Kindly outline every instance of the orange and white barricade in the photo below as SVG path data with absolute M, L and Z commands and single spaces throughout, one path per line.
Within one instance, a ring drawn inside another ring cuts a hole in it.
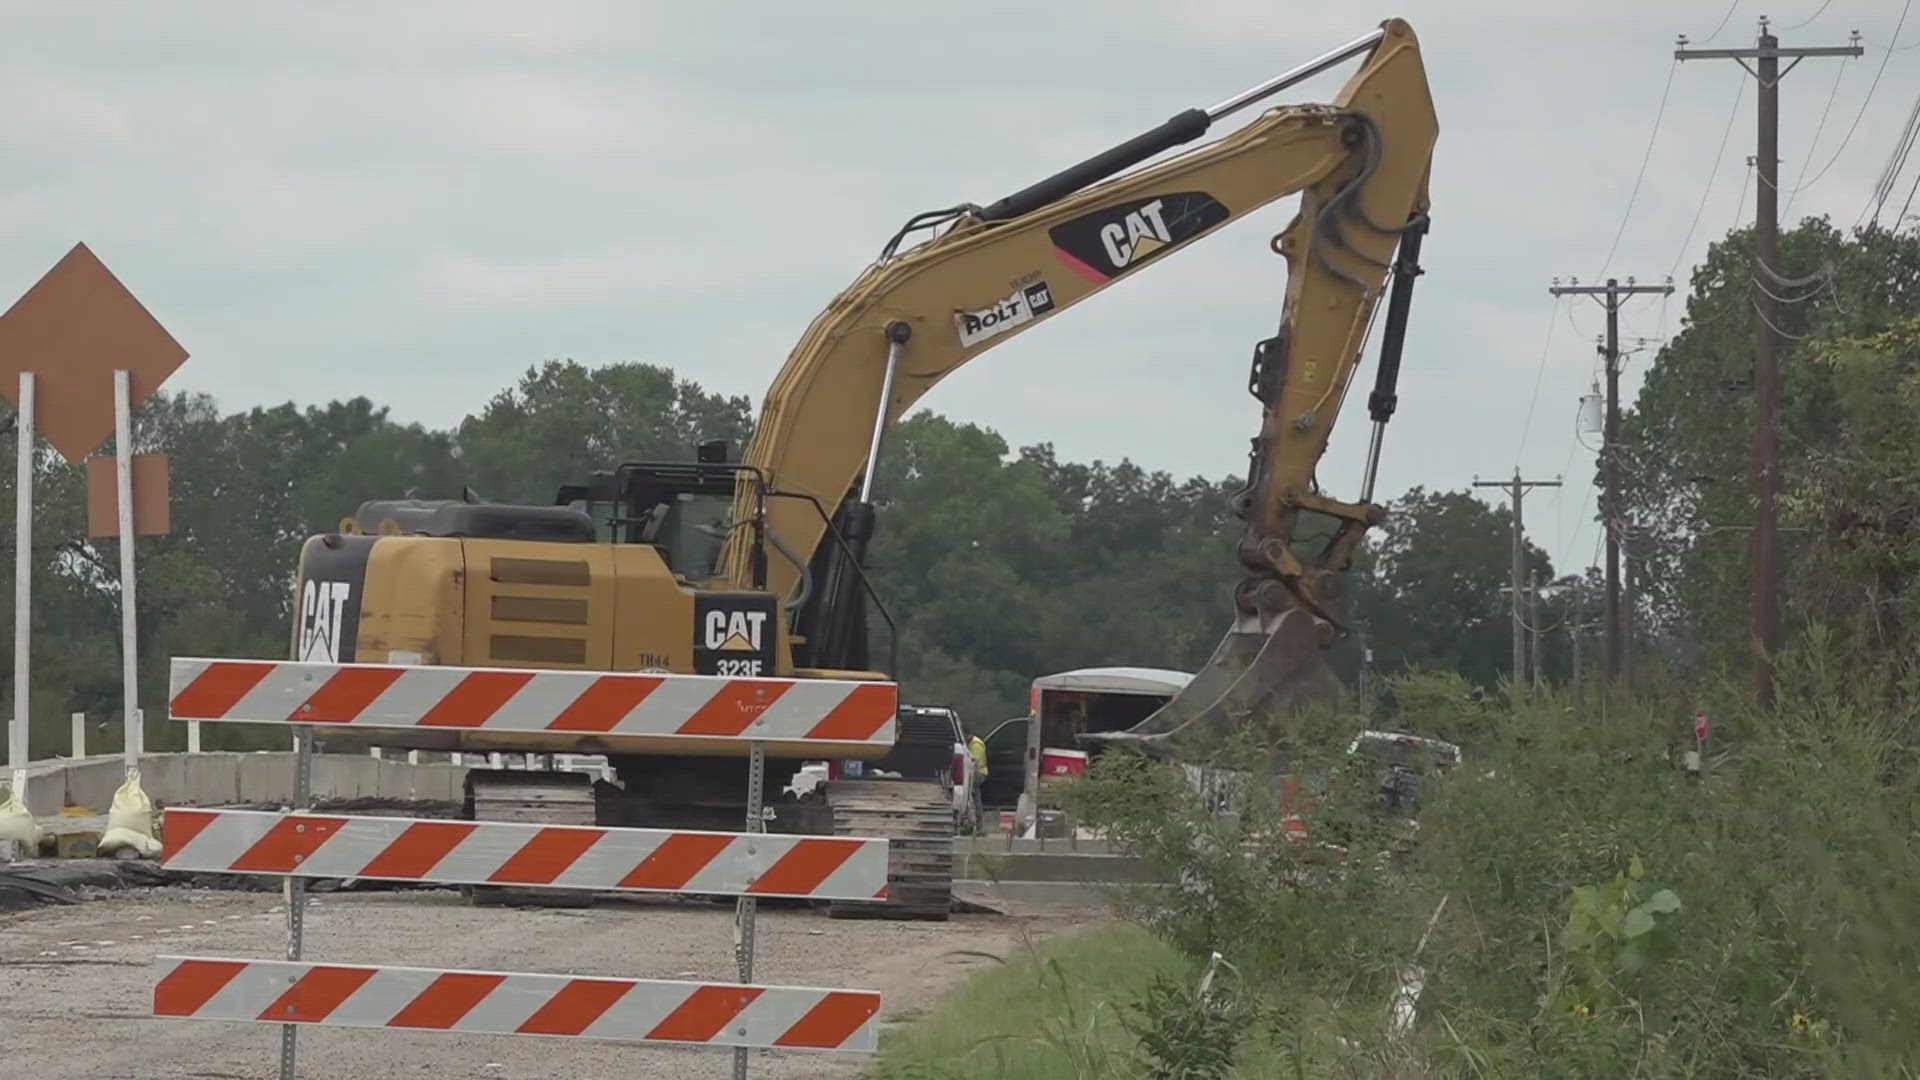
M 289 959 L 162 957 L 155 962 L 154 1015 L 173 1018 L 283 1024 L 281 1076 L 291 1078 L 298 1025 L 552 1036 L 731 1047 L 741 1076 L 748 1048 L 873 1052 L 880 996 L 872 991 L 753 984 L 754 902 L 762 896 L 836 900 L 882 900 L 887 894 L 888 843 L 882 839 L 771 834 L 760 831 L 767 741 L 818 743 L 824 759 L 852 745 L 892 745 L 898 690 L 894 683 L 685 675 L 178 658 L 171 661 L 170 711 L 177 720 L 285 724 L 295 730 L 297 804 L 308 803 L 313 727 L 450 728 L 740 740 L 749 744 L 749 793 L 744 832 L 617 828 L 189 808 L 166 810 L 162 864 L 169 869 L 284 876 L 288 879 Z M 306 878 L 374 879 L 449 884 L 738 896 L 735 938 L 738 984 L 314 963 L 300 957 Z

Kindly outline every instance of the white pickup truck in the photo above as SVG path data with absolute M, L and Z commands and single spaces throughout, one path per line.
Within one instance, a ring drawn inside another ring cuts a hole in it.
M 967 750 L 966 733 L 957 713 L 951 708 L 901 705 L 897 715 L 897 735 L 894 749 L 877 761 L 828 761 L 819 779 L 807 779 L 807 769 L 794 781 L 799 793 L 824 779 L 855 778 L 879 779 L 896 778 L 939 781 L 948 792 L 957 831 L 964 833 L 974 831 L 976 824 L 972 796 L 976 769 Z

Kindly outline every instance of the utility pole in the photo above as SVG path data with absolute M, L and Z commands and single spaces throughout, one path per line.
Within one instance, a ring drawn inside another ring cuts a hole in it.
M 1755 511 L 1752 547 L 1752 631 L 1759 648 L 1753 680 L 1757 700 L 1765 707 L 1773 702 L 1773 658 L 1779 647 L 1777 603 L 1777 522 L 1775 504 L 1778 482 L 1776 422 L 1778 391 L 1779 307 L 1770 290 L 1749 286 L 1749 299 L 1753 306 L 1755 420 L 1754 443 Z M 1758 83 L 1756 168 L 1758 173 L 1754 246 L 1755 276 L 1778 273 L 1778 89 L 1780 79 L 1806 57 L 1857 57 L 1863 55 L 1858 31 L 1852 33 L 1850 46 L 1782 49 L 1762 15 L 1756 47 L 1739 49 L 1689 49 L 1684 35 L 1677 42 L 1674 59 L 1735 59 Z M 1792 60 L 1784 72 L 1778 66 L 1782 57 Z
M 1543 654 L 1544 636 L 1540 611 L 1540 587 L 1539 572 L 1536 570 L 1531 573 L 1531 584 L 1528 607 L 1532 633 L 1532 685 L 1536 694 L 1541 690 L 1543 682 Z
M 1632 547 L 1629 543 L 1622 548 L 1622 589 L 1623 593 L 1622 620 L 1623 646 L 1621 656 L 1621 670 L 1623 685 L 1631 692 L 1634 682 L 1633 645 L 1635 641 L 1635 615 L 1637 608 L 1634 573 L 1635 563 Z
M 1524 492 L 1531 487 L 1560 487 L 1561 480 L 1523 480 L 1517 468 L 1511 481 L 1473 481 L 1473 487 L 1498 487 L 1508 489 L 1512 507 L 1512 550 L 1511 589 L 1513 678 L 1516 690 L 1526 682 L 1526 631 L 1522 615 L 1522 595 L 1525 589 L 1524 544 L 1522 505 Z
M 1602 504 L 1606 534 L 1604 672 L 1609 682 L 1620 677 L 1623 651 L 1620 587 L 1619 480 L 1619 377 L 1622 360 L 1619 345 L 1619 313 L 1623 298 L 1644 294 L 1672 294 L 1672 280 L 1656 285 L 1642 285 L 1630 276 L 1624 284 L 1611 277 L 1602 285 L 1580 285 L 1577 278 L 1562 286 L 1556 277 L 1549 290 L 1553 296 L 1582 295 L 1595 297 L 1606 310 L 1606 339 L 1601 351 L 1605 362 L 1607 397 L 1602 458 L 1604 489 Z
M 1578 686 L 1583 675 L 1582 662 L 1582 590 L 1578 584 L 1573 587 L 1572 612 L 1569 624 L 1572 655 L 1572 672 L 1574 685 Z

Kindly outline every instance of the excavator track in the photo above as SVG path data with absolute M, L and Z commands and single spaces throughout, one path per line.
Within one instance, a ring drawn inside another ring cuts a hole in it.
M 465 815 L 469 820 L 593 826 L 596 822 L 595 798 L 590 777 L 577 772 L 498 770 L 470 770 L 465 777 Z M 478 906 L 506 905 L 577 908 L 592 906 L 593 893 L 576 890 L 529 887 L 466 886 L 461 890 L 470 902 Z
M 885 901 L 869 902 L 834 901 L 828 904 L 829 917 L 945 921 L 952 907 L 954 821 L 952 808 L 944 788 L 937 782 L 902 780 L 836 780 L 826 785 L 826 799 L 833 812 L 834 832 L 838 835 L 881 837 L 889 841 L 888 892 Z

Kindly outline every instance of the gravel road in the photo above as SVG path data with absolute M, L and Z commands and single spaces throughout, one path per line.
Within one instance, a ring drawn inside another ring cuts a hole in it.
M 285 919 L 278 893 L 233 893 L 171 887 L 135 891 L 76 906 L 39 908 L 0 917 L 0 1050 L 9 1076 L 42 1080 L 245 1080 L 275 1075 L 280 1033 L 276 1026 L 151 1019 L 149 962 L 158 954 L 179 954 L 271 959 L 285 956 Z M 711 980 L 732 979 L 731 907 L 674 902 L 619 902 L 589 910 L 471 908 L 452 892 L 325 894 L 309 909 L 305 953 L 310 959 L 455 968 Z M 1068 907 L 1010 905 L 1006 915 L 958 915 L 946 923 L 836 921 L 809 910 L 761 910 L 755 981 L 881 990 L 885 1023 L 910 1018 L 987 960 L 948 955 L 957 948 L 1008 955 L 1026 934 L 1039 937 L 1100 918 L 1099 912 Z M 456 1080 L 596 1080 L 601 1077 L 724 1077 L 731 1074 L 729 1050 L 657 1048 L 556 1038 L 399 1033 L 308 1027 L 299 1032 L 301 1076 L 313 1080 Z M 754 1078 L 853 1078 L 870 1059 L 863 1055 L 761 1053 L 749 1071 Z

